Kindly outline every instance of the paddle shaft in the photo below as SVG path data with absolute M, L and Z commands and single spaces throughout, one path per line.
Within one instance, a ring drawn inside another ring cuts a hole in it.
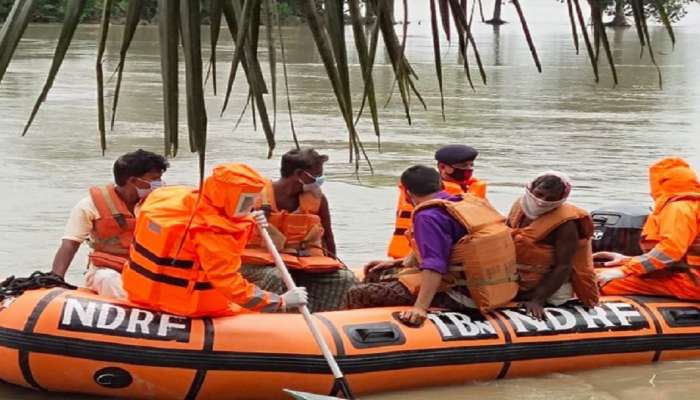
M 308 307 L 305 305 L 299 308 L 310 330 L 333 374 L 336 379 L 344 379 L 343 374 L 338 365 L 325 340 L 321 334 L 315 321 L 312 317 Z M 296 285 L 291 276 L 271 238 L 266 228 L 259 226 L 261 234 L 266 245 L 273 257 L 276 265 L 280 272 L 283 280 L 288 289 L 294 289 Z

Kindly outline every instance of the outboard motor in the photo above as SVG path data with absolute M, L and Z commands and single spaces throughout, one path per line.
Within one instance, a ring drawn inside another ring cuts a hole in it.
M 595 210 L 591 214 L 594 224 L 594 231 L 592 245 L 594 252 L 603 251 L 608 251 L 615 252 L 630 256 L 635 256 L 643 253 L 640 247 L 640 237 L 643 226 L 650 212 L 650 208 L 644 206 L 625 204 L 617 204 Z

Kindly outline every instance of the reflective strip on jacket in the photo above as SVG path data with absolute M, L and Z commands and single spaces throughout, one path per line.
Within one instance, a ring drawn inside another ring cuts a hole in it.
M 641 244 L 645 254 L 631 259 L 621 268 L 626 275 L 642 275 L 662 269 L 684 269 L 700 267 L 700 184 L 695 173 L 683 159 L 673 157 L 661 160 L 650 167 L 650 178 L 651 194 L 655 201 L 655 206 L 642 231 Z
M 189 187 L 164 187 L 150 194 L 141 208 L 137 222 L 134 241 L 130 254 L 131 260 L 123 272 L 124 289 L 128 294 L 129 300 L 137 304 L 175 314 L 193 317 L 230 315 L 241 312 L 276 312 L 283 305 L 279 295 L 264 291 L 243 278 L 239 271 L 241 262 L 240 255 L 255 225 L 249 217 L 233 220 L 221 212 L 223 205 L 235 203 L 238 194 L 233 191 L 243 185 L 243 191 L 247 190 L 243 184 L 223 185 L 219 182 L 209 183 L 210 176 L 205 183 L 202 197 L 197 205 L 198 191 Z

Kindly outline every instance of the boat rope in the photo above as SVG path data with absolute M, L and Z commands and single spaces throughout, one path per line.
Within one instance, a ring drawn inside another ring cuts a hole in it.
M 9 297 L 16 297 L 28 290 L 32 290 L 44 288 L 49 288 L 60 287 L 68 289 L 77 289 L 77 287 L 68 283 L 60 276 L 52 272 L 47 273 L 39 271 L 36 271 L 28 277 L 22 278 L 16 278 L 14 275 L 9 277 L 0 283 L 0 301 L 1 301 Z

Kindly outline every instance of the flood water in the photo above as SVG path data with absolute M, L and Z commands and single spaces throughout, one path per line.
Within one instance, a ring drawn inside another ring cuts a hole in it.
M 587 209 L 618 202 L 648 203 L 646 170 L 651 161 L 670 154 L 687 157 L 696 168 L 700 167 L 700 51 L 700 8 L 696 7 L 676 29 L 678 41 L 674 50 L 662 27 L 654 27 L 651 34 L 665 85 L 660 91 L 656 71 L 646 55 L 642 59 L 634 29 L 610 32 L 621 83 L 614 88 L 608 68 L 601 61 L 601 82 L 596 85 L 584 50 L 577 56 L 572 44 L 565 6 L 550 0 L 528 0 L 526 10 L 545 72 L 536 71 L 518 23 L 510 23 L 495 31 L 488 25 L 476 24 L 475 34 L 488 74 L 488 87 L 477 83 L 475 92 L 467 84 L 454 47 L 443 42 L 446 121 L 441 120 L 439 93 L 434 75 L 432 44 L 426 11 L 416 10 L 411 16 L 407 52 L 420 79 L 417 85 L 430 108 L 425 113 L 413 98 L 413 125 L 407 125 L 397 93 L 382 113 L 381 153 L 367 119 L 361 122 L 360 131 L 374 168 L 373 175 L 364 164 L 358 176 L 348 162 L 347 136 L 322 65 L 306 27 L 285 27 L 294 122 L 301 140 L 329 155 L 324 189 L 330 201 L 339 254 L 346 263 L 354 266 L 382 256 L 391 233 L 398 175 L 407 167 L 417 163 L 433 164 L 433 150 L 446 143 L 468 143 L 480 149 L 476 174 L 489 182 L 489 199 L 505 212 L 528 178 L 548 168 L 567 172 L 575 182 L 571 200 Z M 26 138 L 18 137 L 48 70 L 59 26 L 30 26 L 0 89 L 0 275 L 25 275 L 37 269 L 48 270 L 71 207 L 95 184 L 111 182 L 111 164 L 120 154 L 139 148 L 162 152 L 162 110 L 157 27 L 141 26 L 129 52 L 115 128 L 108 136 L 108 153 L 100 155 L 96 131 L 94 69 L 96 26 L 81 27 L 50 95 Z M 627 367 L 381 395 L 366 397 L 374 399 L 396 399 L 438 397 L 445 399 L 497 399 L 515 396 L 520 399 L 623 399 L 646 400 L 695 398 L 700 390 L 700 362 L 675 362 L 647 366 Z M 268 176 L 277 177 L 279 155 L 292 147 L 285 98 L 280 94 L 276 152 L 268 161 L 263 132 L 254 130 L 249 111 L 236 131 L 233 127 L 247 96 L 247 88 L 239 79 L 228 111 L 219 119 L 222 96 L 214 97 L 208 84 L 209 138 L 208 167 L 224 161 L 246 161 Z M 168 183 L 195 184 L 197 177 L 197 159 L 183 148 L 164 177 Z M 381 105 L 392 87 L 392 73 L 384 54 L 378 54 L 375 81 Z M 60 398 L 13 387 L 0 384 L 0 398 Z M 107 72 L 116 68 L 121 32 L 117 27 L 111 33 L 106 65 Z M 231 42 L 220 43 L 218 84 L 221 89 L 231 56 Z M 81 284 L 86 252 L 82 249 L 67 277 L 71 282 Z M 351 56 L 356 108 L 362 87 L 356 58 Z M 506 7 L 505 19 L 516 22 L 510 6 Z M 183 119 L 181 143 L 187 143 Z M 107 85 L 110 103 L 114 80 Z

